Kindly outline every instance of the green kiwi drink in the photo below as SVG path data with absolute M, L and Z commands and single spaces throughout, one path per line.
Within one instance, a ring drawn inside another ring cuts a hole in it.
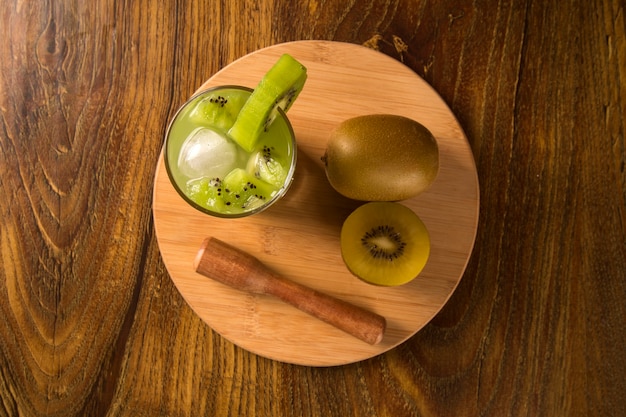
M 254 90 L 239 86 L 221 86 L 212 88 L 197 94 L 181 107 L 170 124 L 166 137 L 165 150 L 165 159 L 168 175 L 176 190 L 190 205 L 203 212 L 220 217 L 241 217 L 260 212 L 268 207 L 285 194 L 292 180 L 296 161 L 296 145 L 293 129 L 285 114 L 301 90 L 306 78 L 306 69 L 291 57 L 285 54 L 268 72 Z

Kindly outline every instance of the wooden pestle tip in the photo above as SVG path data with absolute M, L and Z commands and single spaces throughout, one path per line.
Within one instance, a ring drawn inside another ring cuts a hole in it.
M 387 326 L 383 326 L 382 330 L 378 335 L 375 340 L 370 344 L 375 345 L 376 345 L 380 343 L 383 339 L 384 338 L 384 334 L 385 328 Z
M 195 257 L 193 262 L 194 270 L 197 271 L 206 249 L 209 242 L 210 238 L 206 238 L 203 242 L 198 251 Z

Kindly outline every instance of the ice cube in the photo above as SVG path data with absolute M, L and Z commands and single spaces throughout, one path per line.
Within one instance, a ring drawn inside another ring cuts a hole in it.
M 237 146 L 225 136 L 216 131 L 206 128 L 199 128 L 192 132 L 182 145 L 178 161 L 178 166 L 182 174 L 190 178 L 210 177 L 211 178 L 222 178 L 233 169 L 236 164 L 238 157 L 237 155 L 238 151 Z

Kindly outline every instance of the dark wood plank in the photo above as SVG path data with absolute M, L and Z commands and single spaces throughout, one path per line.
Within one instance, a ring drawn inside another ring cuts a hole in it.
M 0 11 L 0 221 L 0 416 L 218 416 L 557 415 L 624 415 L 626 320 L 626 143 L 626 19 L 620 0 L 565 1 L 554 5 L 544 2 L 327 1 L 283 2 L 118 2 L 103 0 L 95 2 L 2 2 Z M 151 220 L 152 180 L 167 121 L 181 102 L 215 71 L 250 51 L 279 42 L 300 39 L 326 39 L 365 44 L 404 62 L 435 87 L 459 118 L 474 150 L 481 186 L 481 216 L 475 250 L 459 288 L 433 322 L 405 344 L 377 358 L 343 367 L 311 368 L 283 364 L 255 356 L 222 339 L 196 317 L 178 293 L 161 262 Z

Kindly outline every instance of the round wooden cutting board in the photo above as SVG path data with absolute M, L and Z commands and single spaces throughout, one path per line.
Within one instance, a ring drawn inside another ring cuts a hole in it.
M 429 322 L 445 304 L 460 281 L 473 248 L 479 214 L 479 187 L 473 155 L 463 131 L 448 107 L 427 83 L 403 64 L 381 53 L 358 45 L 326 41 L 297 41 L 273 46 L 254 52 L 228 65 L 208 80 L 200 89 L 215 85 L 232 84 L 254 87 L 282 53 L 289 53 L 308 68 L 308 77 L 305 87 L 288 114 L 297 138 L 298 161 L 293 184 L 285 197 L 263 213 L 240 219 L 221 219 L 208 216 L 187 205 L 170 184 L 161 155 L 155 175 L 153 213 L 157 238 L 163 260 L 174 283 L 191 308 L 213 329 L 236 345 L 262 356 L 283 362 L 312 366 L 332 366 L 360 361 L 387 351 L 408 339 Z M 440 149 L 440 173 L 429 191 L 402 203 L 414 210 L 423 220 L 431 235 L 431 255 L 422 273 L 412 282 L 398 287 L 388 288 L 369 285 L 352 276 L 342 261 L 339 243 L 341 225 L 350 212 L 361 204 L 341 197 L 328 184 L 321 159 L 331 130 L 346 118 L 373 113 L 389 113 L 407 116 L 424 124 L 437 138 Z M 387 318 L 387 329 L 382 343 L 372 346 L 269 296 L 247 294 L 201 276 L 194 271 L 193 262 L 203 240 L 210 236 L 218 238 L 253 255 L 278 273 L 300 283 L 380 314 Z

